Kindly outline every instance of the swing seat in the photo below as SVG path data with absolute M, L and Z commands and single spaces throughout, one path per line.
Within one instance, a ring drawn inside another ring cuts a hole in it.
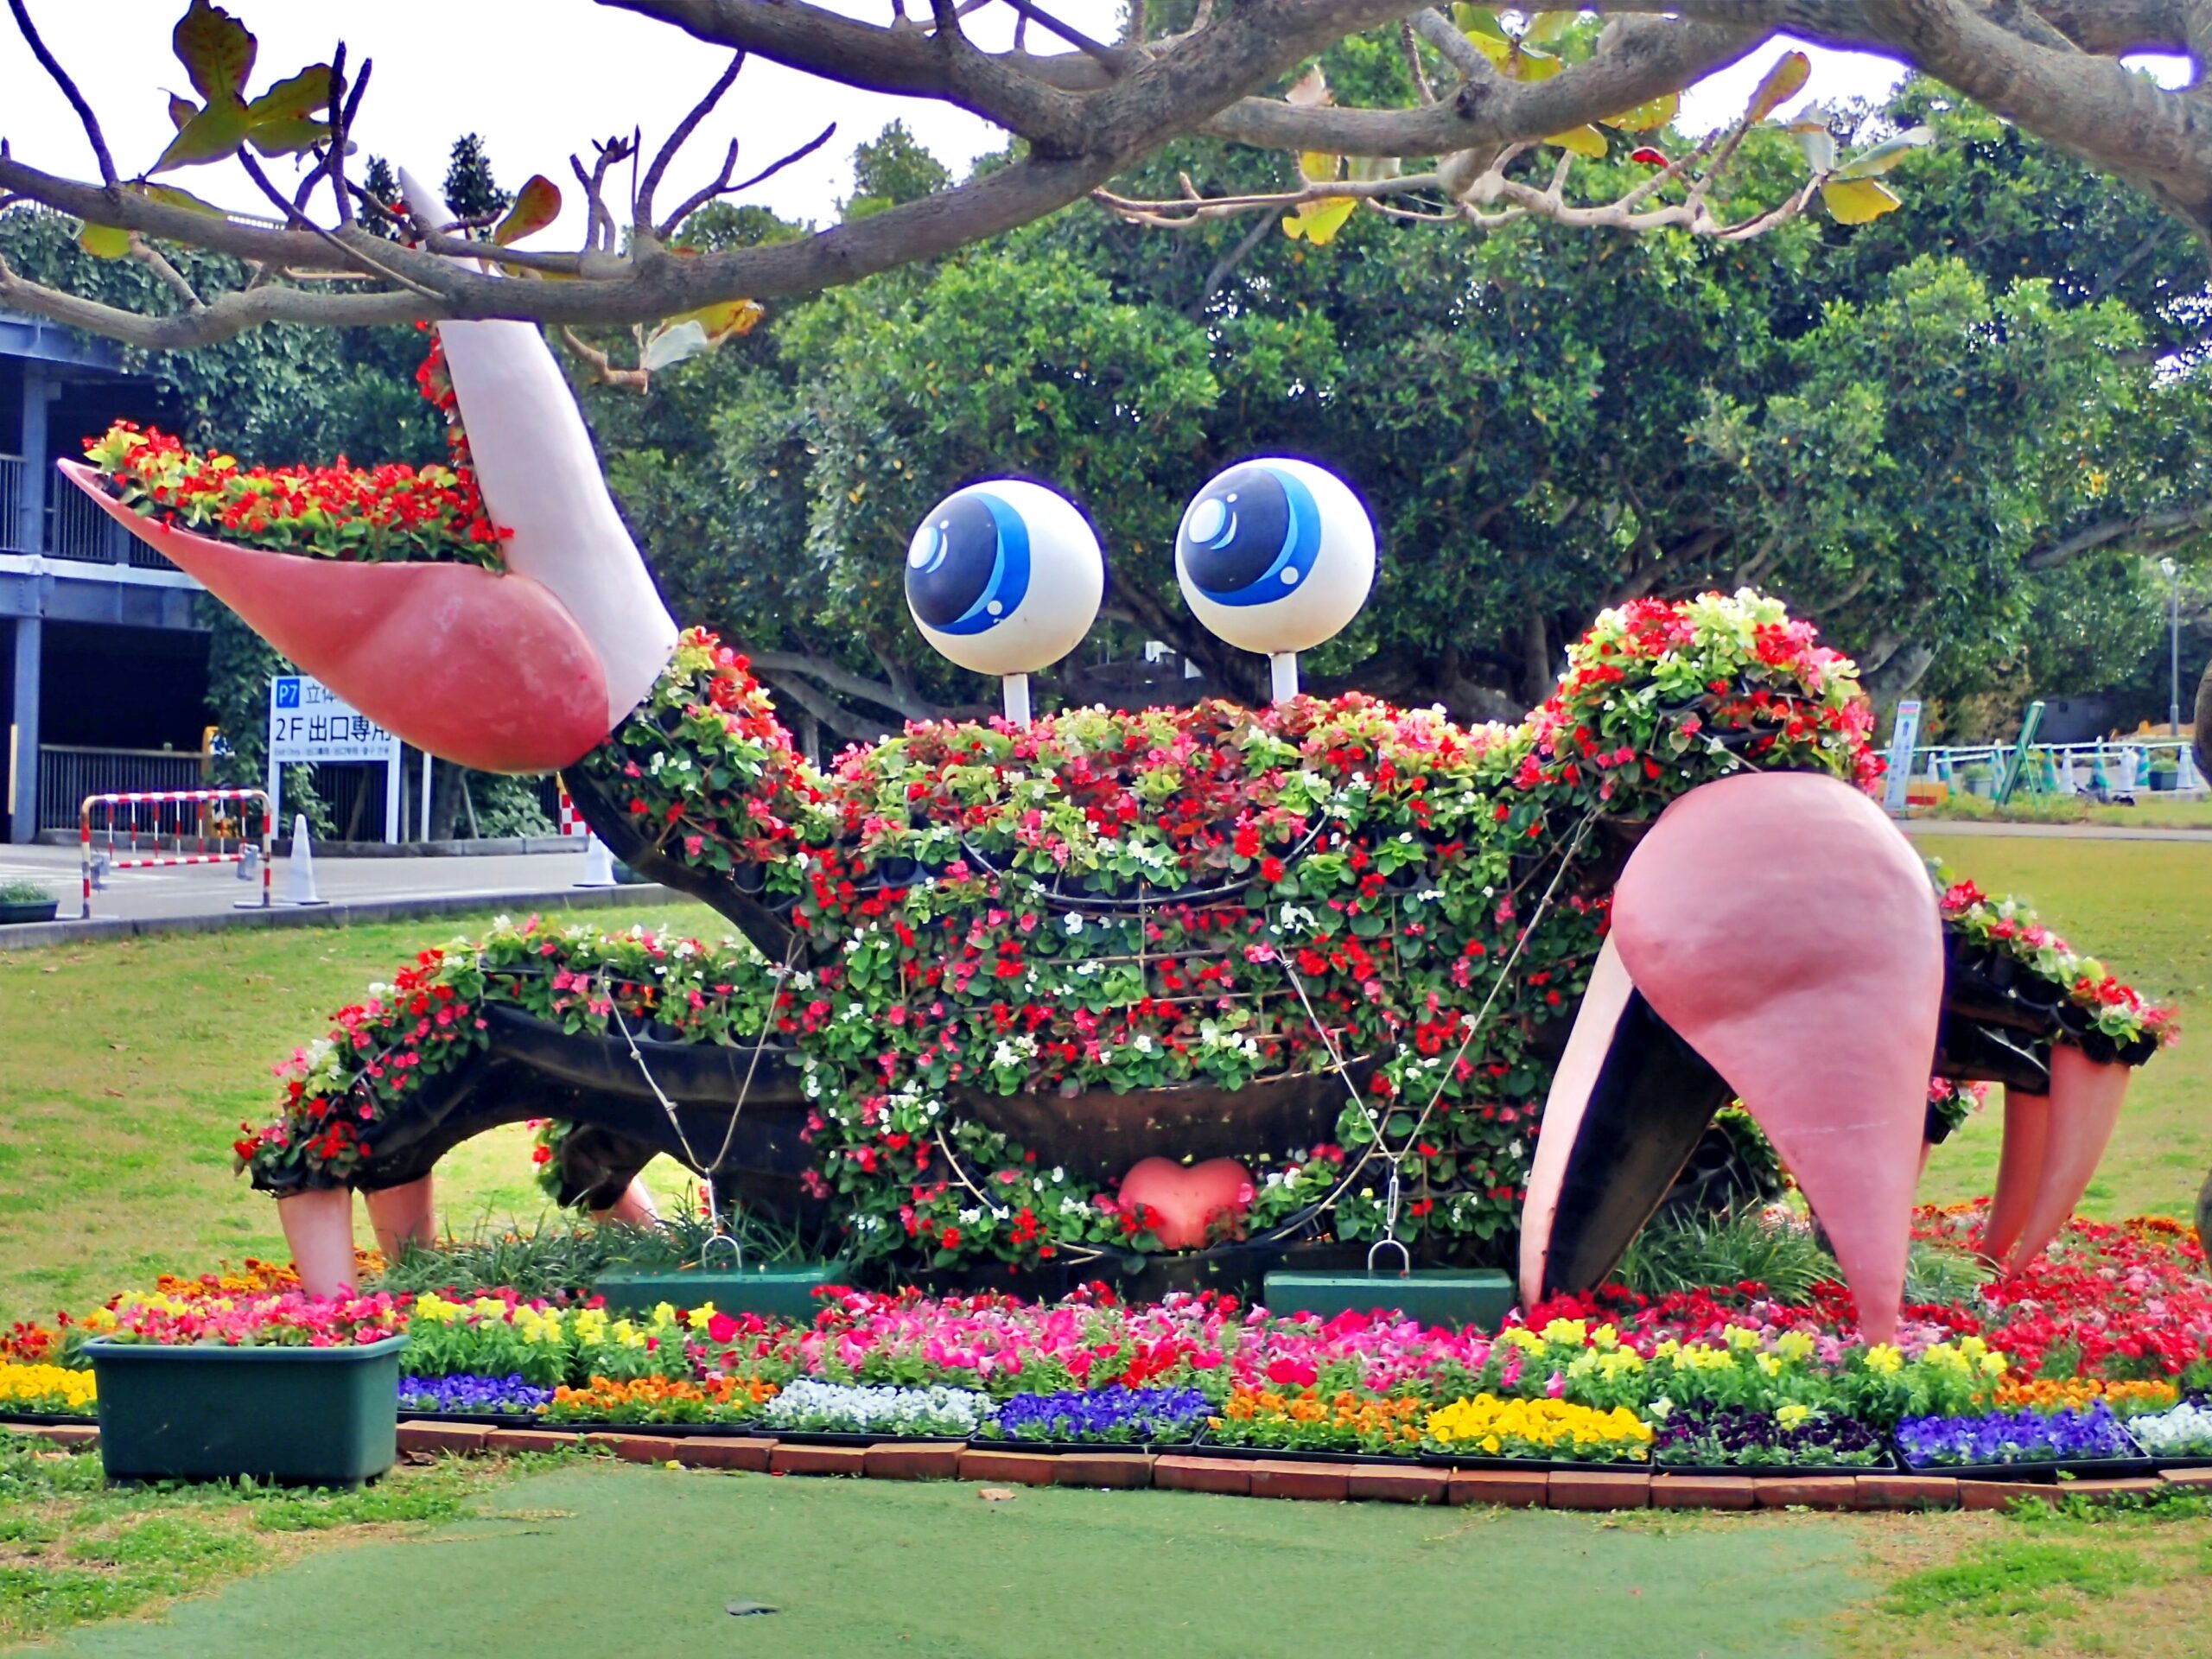
M 1505 1272 L 1490 1269 L 1421 1268 L 1402 1274 L 1383 1264 L 1373 1271 L 1275 1271 L 1265 1275 L 1263 1302 L 1270 1312 L 1279 1314 L 1308 1313 L 1326 1319 L 1344 1313 L 1396 1312 L 1427 1325 L 1497 1330 L 1518 1300 L 1511 1277 Z

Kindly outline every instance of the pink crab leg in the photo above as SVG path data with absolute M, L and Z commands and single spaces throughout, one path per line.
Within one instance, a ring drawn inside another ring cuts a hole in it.
M 1565 1051 L 1558 1064 L 1544 1109 L 1523 1204 L 1519 1249 L 1519 1284 L 1523 1310 L 1533 1308 L 1545 1298 L 1547 1273 L 1565 1178 L 1587 1107 L 1634 988 L 1614 940 L 1608 937 L 1595 963 Z
M 2072 1044 L 2058 1043 L 2052 1046 L 2047 1132 L 2039 1174 L 2019 1236 L 2005 1258 L 2005 1271 L 2017 1274 L 2056 1237 L 2083 1196 L 2114 1130 L 2133 1070 L 2120 1062 L 2099 1062 Z
M 1872 1339 L 1894 1336 L 1908 1256 L 1910 1218 L 1943 987 L 1943 955 L 1937 908 L 1923 866 L 1902 835 L 1866 796 L 1834 779 L 1811 773 L 1746 773 L 1702 786 L 1671 804 L 1631 857 L 1616 891 L 1612 934 L 1633 981 L 1657 1014 L 1721 1073 L 1772 1141 L 1825 1227 Z
M 514 321 L 448 321 L 436 325 L 486 508 L 495 524 L 512 532 L 504 549 L 508 569 L 542 583 L 567 607 L 592 643 L 605 673 L 607 730 L 613 730 L 648 694 L 675 651 L 678 632 L 609 493 L 573 392 L 537 325 Z M 442 199 L 403 170 L 403 190 L 416 217 L 442 230 L 452 219 Z
M 2009 1086 L 2005 1088 L 2002 1145 L 1999 1165 L 1980 1253 L 1993 1264 L 2001 1264 L 2023 1235 L 2044 1166 L 2051 1107 L 2049 1093 L 2031 1093 Z
M 347 1187 L 309 1190 L 277 1199 L 279 1220 L 306 1295 L 325 1298 L 353 1294 L 357 1285 L 353 1227 L 353 1192 Z

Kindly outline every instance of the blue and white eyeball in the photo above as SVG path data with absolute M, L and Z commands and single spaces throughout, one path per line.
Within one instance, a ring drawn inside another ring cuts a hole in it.
M 1268 654 L 1310 650 L 1335 635 L 1357 614 L 1370 592 L 1377 558 L 1375 529 L 1363 505 L 1344 481 L 1312 462 L 1267 456 L 1242 462 L 1217 475 L 1192 499 L 1183 517 L 1175 547 L 1179 583 L 1194 614 L 1216 636 L 1241 649 Z
M 1039 671 L 1071 652 L 1095 621 L 1104 591 L 1104 560 L 1096 534 L 1074 503 L 1048 488 L 1027 480 L 1007 479 L 970 485 L 941 501 L 917 527 L 907 548 L 905 578 L 906 598 L 918 628 L 931 645 L 955 664 L 975 671 L 1001 676 Z

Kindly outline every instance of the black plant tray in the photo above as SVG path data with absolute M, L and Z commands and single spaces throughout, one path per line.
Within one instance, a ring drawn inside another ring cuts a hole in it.
M 0 1425 L 41 1426 L 98 1427 L 99 1420 L 96 1415 L 19 1412 L 0 1412 Z
M 575 1435 L 602 1434 L 652 1436 L 671 1438 L 703 1437 L 740 1438 L 743 1437 L 782 1438 L 762 1435 L 757 1426 L 740 1422 L 645 1421 L 628 1422 L 548 1421 L 541 1418 L 534 1421 L 530 1426 L 552 1433 Z M 501 1427 L 517 1427 L 512 1419 L 501 1421 Z M 426 1417 L 419 1421 L 441 1421 Z
M 1875 1462 L 1857 1464 L 1827 1463 L 1820 1464 L 1664 1463 L 1655 1459 L 1647 1465 L 1653 1476 L 1673 1475 L 1700 1477 L 1818 1478 L 1841 1475 L 1897 1473 L 1900 1466 L 1894 1455 L 1885 1452 Z
M 781 1430 L 761 1427 L 753 1431 L 760 1438 L 771 1439 L 784 1443 L 830 1446 L 866 1446 L 890 1444 L 940 1444 L 952 1440 L 966 1444 L 965 1437 L 954 1433 L 901 1434 L 887 1431 L 872 1432 L 806 1430 Z
M 2212 1468 L 2212 1455 L 2190 1454 L 2178 1454 L 2169 1456 L 2146 1454 L 2147 1459 L 2159 1470 L 2190 1470 Z
M 1648 1459 L 1543 1459 L 1422 1451 L 1417 1459 L 1427 1465 L 1480 1471 L 1516 1471 L 1553 1472 L 1656 1472 L 1656 1466 Z M 1741 1469 L 1731 1469 L 1729 1473 L 1743 1473 Z
M 2160 1461 L 2145 1456 L 2072 1460 L 2027 1459 L 1999 1464 L 1912 1465 L 1900 1458 L 1903 1473 L 1963 1479 L 2057 1484 L 2062 1473 L 2079 1479 L 2154 1476 L 2161 1466 Z
M 979 1452 L 1036 1453 L 1049 1455 L 1093 1454 L 1103 1452 L 1126 1452 L 1185 1455 L 1198 1449 L 1189 1441 L 1096 1440 L 1084 1441 L 1010 1440 L 971 1436 L 965 1444 Z
M 442 1412 L 429 1409 L 410 1408 L 402 1402 L 398 1408 L 402 1419 L 410 1421 L 505 1428 L 567 1427 L 566 1424 L 547 1425 L 542 1413 Z
M 1419 1460 L 1413 1453 L 1324 1448 L 1308 1448 L 1234 1444 L 1203 1440 L 1187 1447 L 1161 1448 L 1174 1454 L 1236 1459 L 1275 1459 L 1350 1465 L 1360 1465 L 1383 1462 L 1413 1464 Z

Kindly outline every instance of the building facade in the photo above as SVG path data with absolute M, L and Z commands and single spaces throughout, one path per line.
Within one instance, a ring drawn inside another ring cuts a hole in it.
M 42 829 L 73 828 L 83 796 L 107 790 L 196 787 L 203 772 L 208 633 L 196 582 L 136 541 L 54 472 L 55 459 L 80 454 L 82 440 L 123 417 L 152 422 L 162 414 L 152 383 L 125 372 L 115 348 L 41 320 L 0 310 L 0 733 L 6 736 L 4 806 L 10 841 L 29 842 Z

